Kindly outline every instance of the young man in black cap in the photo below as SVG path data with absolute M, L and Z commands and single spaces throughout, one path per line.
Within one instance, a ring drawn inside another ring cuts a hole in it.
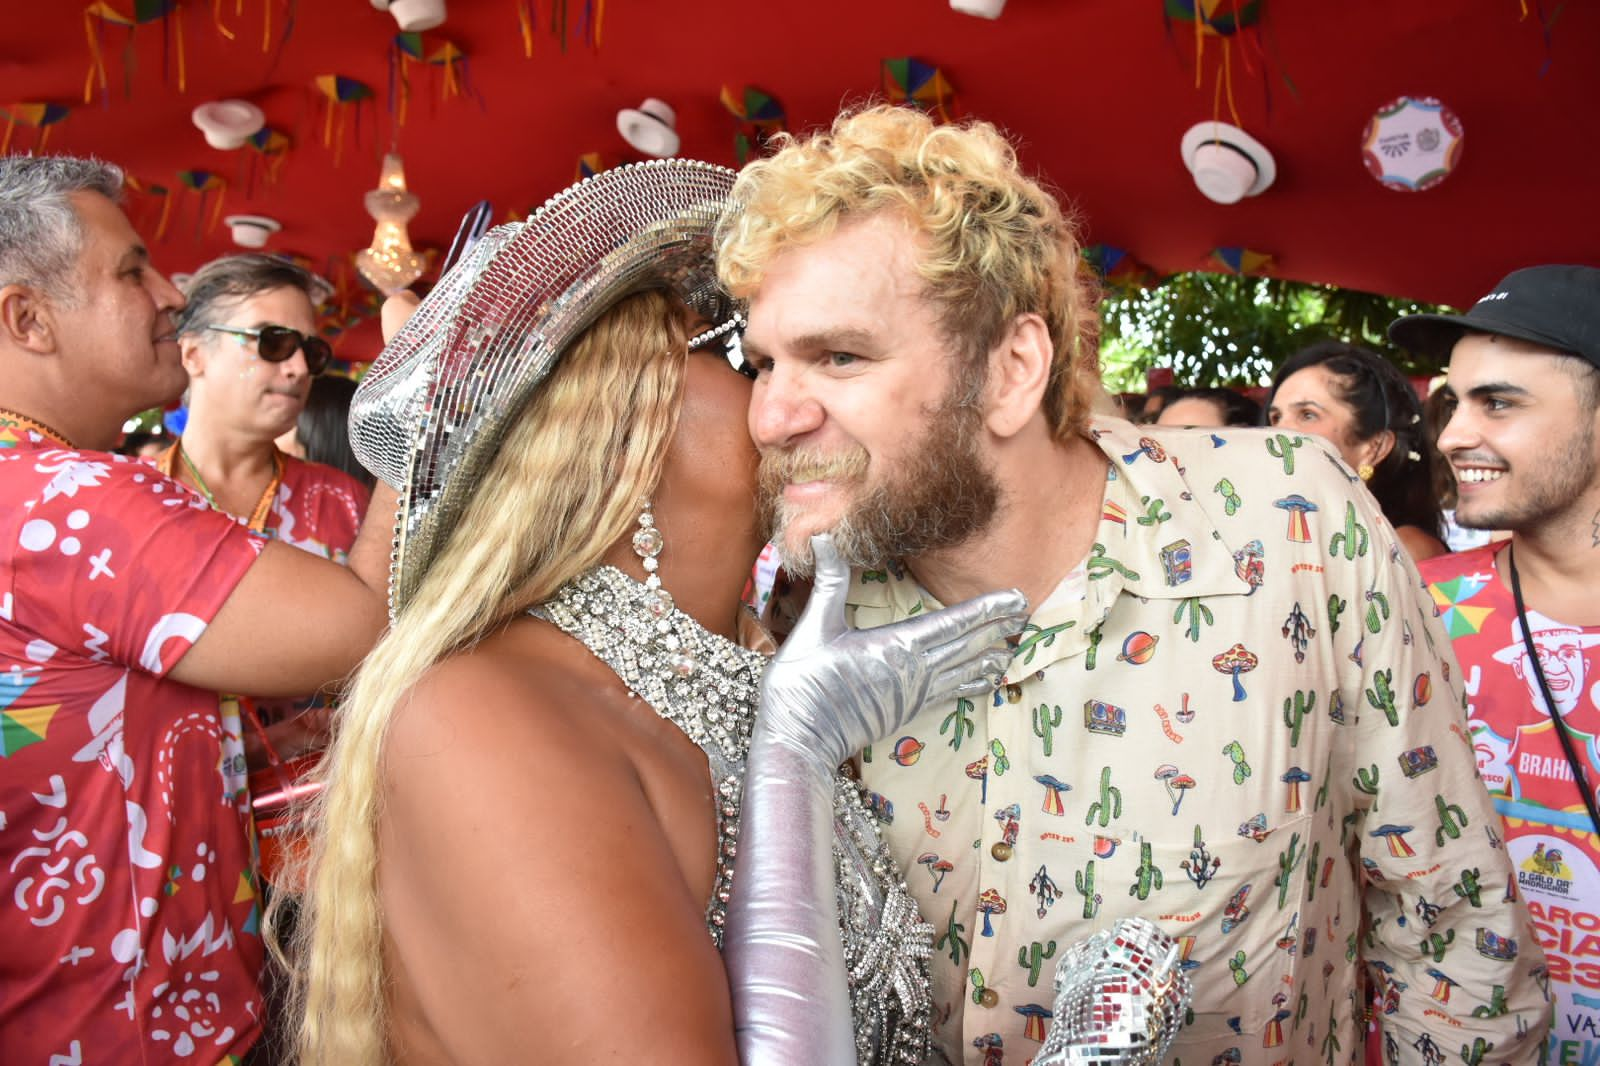
M 1457 521 L 1465 527 L 1511 530 L 1511 539 L 1418 564 L 1454 641 L 1469 693 L 1469 724 L 1481 774 L 1507 821 L 1505 833 L 1518 880 L 1505 891 L 1525 896 L 1559 1000 L 1549 1062 L 1592 1058 L 1600 1049 L 1593 1020 L 1600 1005 L 1600 840 L 1595 795 L 1600 776 L 1595 737 L 1600 734 L 1600 299 L 1600 268 L 1551 265 L 1515 271 L 1463 316 L 1416 315 L 1392 323 L 1389 336 L 1410 349 L 1450 356 L 1448 390 L 1457 406 L 1438 443 L 1458 483 Z

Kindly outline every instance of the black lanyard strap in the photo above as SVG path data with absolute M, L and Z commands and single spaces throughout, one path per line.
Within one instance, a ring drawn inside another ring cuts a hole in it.
M 1514 557 L 1514 545 L 1508 545 L 1506 553 L 1516 613 L 1531 668 L 1537 681 L 1576 784 L 1589 816 L 1591 828 L 1600 835 L 1600 814 L 1583 768 L 1579 761 L 1571 738 L 1548 685 L 1526 615 L 1519 576 Z

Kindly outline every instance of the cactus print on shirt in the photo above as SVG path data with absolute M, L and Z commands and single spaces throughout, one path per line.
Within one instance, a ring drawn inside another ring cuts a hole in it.
M 1196 996 L 1170 1060 L 1188 1065 L 1358 1062 L 1364 1045 L 1358 963 L 1365 963 L 1380 1002 L 1390 1062 L 1533 1062 L 1549 1015 L 1548 976 L 1466 734 L 1461 678 L 1430 599 L 1371 495 L 1319 439 L 1268 431 L 1171 431 L 1097 418 L 1090 431 L 1110 463 L 1094 547 L 1030 619 L 1000 689 L 990 698 L 935 705 L 864 754 L 863 770 L 896 856 L 936 935 L 934 971 L 938 1039 L 952 1061 L 977 1066 L 1029 1063 L 1049 1027 L 1054 963 L 1071 944 L 1129 914 L 1150 918 L 1178 941 Z M 859 572 L 851 598 L 855 626 L 882 624 L 939 606 L 907 573 Z

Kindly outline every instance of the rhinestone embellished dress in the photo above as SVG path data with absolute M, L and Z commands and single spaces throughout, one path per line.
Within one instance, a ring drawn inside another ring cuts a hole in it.
M 599 567 L 569 582 L 550 601 L 531 611 L 576 639 L 616 672 L 627 688 L 680 730 L 706 754 L 717 796 L 718 852 L 713 892 L 706 909 L 707 929 L 720 950 L 733 882 L 743 777 L 766 657 L 707 631 L 663 596 L 612 567 Z M 835 842 L 839 912 L 859 1062 L 906 1066 L 922 1061 L 927 1052 L 931 1003 L 928 969 L 932 930 L 922 919 L 878 833 L 856 783 L 839 773 L 834 788 Z

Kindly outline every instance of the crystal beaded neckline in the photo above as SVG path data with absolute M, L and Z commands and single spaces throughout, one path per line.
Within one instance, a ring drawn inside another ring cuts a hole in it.
M 701 748 L 713 747 L 726 757 L 742 762 L 748 744 L 765 656 L 712 633 L 650 588 L 612 567 L 603 565 L 568 582 L 547 602 L 529 611 L 578 640 L 616 672 L 628 689 L 677 726 Z

